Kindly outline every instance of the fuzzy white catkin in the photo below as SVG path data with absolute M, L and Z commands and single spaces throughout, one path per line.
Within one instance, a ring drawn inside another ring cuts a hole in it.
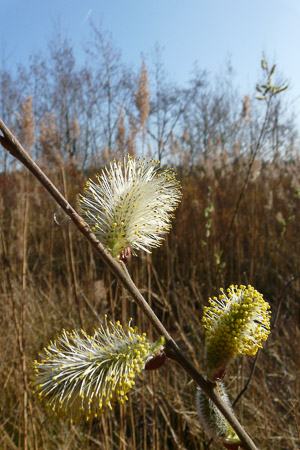
M 225 442 L 240 442 L 238 437 L 228 422 L 215 405 L 203 391 L 199 388 L 197 388 L 196 397 L 196 407 L 200 421 L 208 435 L 214 438 L 220 439 Z M 233 415 L 234 413 L 224 386 L 222 382 L 218 382 L 217 387 L 219 394 L 223 401 L 228 407 L 231 411 Z
M 89 179 L 84 190 L 84 195 L 80 195 L 79 206 L 79 211 L 98 238 L 115 258 L 119 258 L 121 252 L 128 247 L 133 250 L 143 250 L 150 253 L 150 248 L 158 247 L 162 242 L 166 234 L 170 231 L 173 214 L 181 199 L 181 191 L 180 184 L 176 179 L 173 169 L 169 168 L 162 170 L 159 161 L 153 160 L 149 161 L 133 158 L 127 155 L 123 163 L 114 161 L 97 176 L 97 183 Z

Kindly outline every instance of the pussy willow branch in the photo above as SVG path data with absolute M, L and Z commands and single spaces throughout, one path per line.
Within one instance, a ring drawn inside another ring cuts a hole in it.
M 0 118 L 0 130 L 4 136 L 0 136 L 0 142 L 5 149 L 13 156 L 26 166 L 70 218 L 78 229 L 86 238 L 97 252 L 109 268 L 128 291 L 156 330 L 159 335 L 164 336 L 166 343 L 166 349 L 167 355 L 178 363 L 191 377 L 213 402 L 224 416 L 236 432 L 242 443 L 243 448 L 247 450 L 258 450 L 253 442 L 237 419 L 223 402 L 215 388 L 215 384 L 205 379 L 197 370 L 186 356 L 181 351 L 166 329 L 155 314 L 130 277 L 123 263 L 116 261 L 98 240 L 87 224 L 68 202 L 34 161 L 6 126 Z

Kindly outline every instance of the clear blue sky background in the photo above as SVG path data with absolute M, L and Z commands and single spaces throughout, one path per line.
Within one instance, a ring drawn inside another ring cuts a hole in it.
M 53 35 L 53 24 L 59 17 L 61 26 L 74 45 L 78 58 L 82 57 L 82 42 L 89 38 L 89 20 L 92 19 L 96 25 L 100 25 L 111 32 L 116 46 L 121 49 L 124 61 L 138 68 L 140 66 L 142 53 L 147 57 L 153 52 L 156 41 L 164 48 L 163 59 L 167 71 L 172 79 L 182 84 L 189 78 L 194 62 L 198 61 L 199 68 L 207 70 L 213 74 L 220 72 L 222 65 L 229 55 L 236 74 L 236 82 L 243 94 L 251 91 L 260 74 L 260 59 L 264 51 L 269 60 L 277 62 L 281 72 L 289 79 L 291 88 L 290 97 L 294 99 L 295 112 L 300 113 L 300 25 L 300 0 L 111 0 L 0 0 L 0 42 L 11 65 L 15 62 L 27 63 L 29 55 L 34 51 L 46 49 L 47 42 Z

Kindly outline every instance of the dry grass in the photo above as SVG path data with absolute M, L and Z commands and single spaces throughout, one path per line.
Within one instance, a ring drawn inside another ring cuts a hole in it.
M 53 213 L 58 208 L 30 175 L 25 193 L 24 188 L 25 172 L 19 171 L 0 177 L 1 248 L 0 296 L 1 361 L 0 372 L 2 391 L 0 403 L 0 448 L 58 449 L 205 449 L 208 441 L 197 419 L 194 404 L 195 387 L 178 366 L 173 368 L 171 360 L 157 372 L 143 374 L 126 405 L 90 423 L 71 425 L 65 420 L 52 417 L 31 393 L 28 383 L 30 372 L 29 361 L 35 359 L 38 353 L 62 328 L 71 329 L 80 327 L 82 321 L 87 332 L 97 325 L 105 313 L 124 322 L 132 316 L 137 325 L 151 336 L 155 334 L 133 303 L 70 223 L 57 227 L 53 221 Z M 161 249 L 155 250 L 151 256 L 141 255 L 130 263 L 129 268 L 136 283 L 180 345 L 190 356 L 195 364 L 201 369 L 203 337 L 201 324 L 202 310 L 209 296 L 232 283 L 252 283 L 270 303 L 274 317 L 278 308 L 279 297 L 286 283 L 300 273 L 300 178 L 300 160 L 265 163 L 257 161 L 229 237 L 228 229 L 248 166 L 247 158 L 239 157 L 230 163 L 227 153 L 214 155 L 188 175 L 181 174 L 184 195 L 172 232 Z M 277 324 L 259 357 L 250 387 L 236 406 L 238 416 L 261 449 L 299 449 L 300 335 L 299 278 L 289 285 L 283 296 Z M 47 165 L 50 176 L 58 187 L 68 192 L 68 199 L 74 204 L 86 178 L 73 167 L 56 168 L 54 163 Z M 238 359 L 229 370 L 227 382 L 230 395 L 233 400 L 246 381 L 253 363 L 251 358 Z M 26 282 L 22 284 L 24 217 L 27 221 Z M 24 214 L 25 194 L 28 199 L 28 213 Z M 209 448 L 219 448 L 216 443 Z

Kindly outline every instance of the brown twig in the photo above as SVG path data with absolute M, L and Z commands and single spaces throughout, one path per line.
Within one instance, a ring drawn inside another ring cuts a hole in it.
M 84 321 L 82 309 L 82 305 L 81 298 L 79 292 L 76 272 L 74 256 L 73 242 L 71 234 L 71 229 L 68 223 L 67 232 L 67 243 L 69 252 L 71 273 L 73 284 L 74 294 L 76 302 L 79 319 L 81 328 L 84 328 Z M 60 158 L 60 165 L 63 183 L 63 187 L 65 196 L 67 197 L 67 183 L 62 158 Z
M 252 153 L 245 179 L 240 192 L 238 198 L 234 211 L 232 215 L 229 227 L 225 237 L 225 240 L 223 246 L 223 254 L 225 254 L 227 250 L 228 245 L 230 236 L 233 229 L 235 219 L 239 211 L 240 205 L 249 182 L 250 176 L 255 159 L 259 151 L 260 150 L 268 120 L 271 101 L 272 95 L 268 100 L 264 119 L 263 124 L 261 128 L 259 136 L 253 152 Z M 213 281 L 214 286 L 221 267 L 221 264 L 219 264 L 216 271 Z
M 255 356 L 255 357 L 251 370 L 250 374 L 247 381 L 244 386 L 239 393 L 235 399 L 232 405 L 234 407 L 246 391 L 247 390 L 253 376 L 257 363 L 259 355 L 259 350 L 258 350 Z
M 29 408 L 30 417 L 34 436 L 34 448 L 37 450 L 37 436 L 36 427 L 33 421 L 33 409 L 29 394 L 30 390 L 28 375 L 27 370 L 27 365 L 25 349 L 24 329 L 25 325 L 25 304 L 26 296 L 22 287 L 21 315 L 17 310 L 17 306 L 16 302 L 11 278 L 11 274 L 13 273 L 7 254 L 2 233 L 1 234 L 1 239 L 3 248 L 2 263 L 5 271 L 10 301 L 11 302 L 13 319 L 17 335 L 18 348 L 20 356 L 20 364 L 22 372 L 22 377 L 24 390 L 23 395 L 23 448 L 24 450 L 28 449 L 28 420 L 27 409 Z M 22 273 L 22 284 L 23 282 L 23 271 Z M 21 281 L 20 277 L 18 281 Z M 21 323 L 19 322 L 21 317 Z
M 300 275 L 298 275 L 294 277 L 285 284 L 283 288 L 280 296 L 278 300 L 278 304 L 274 321 L 272 326 L 271 329 L 275 329 L 277 325 L 277 323 L 279 319 L 280 312 L 283 299 L 287 288 L 295 281 L 300 278 Z
M 300 275 L 297 275 L 287 282 L 283 288 L 280 296 L 277 303 L 278 303 L 277 308 L 275 315 L 274 321 L 271 327 L 271 330 L 275 329 L 277 325 L 279 318 L 281 307 L 282 302 L 287 288 L 295 281 L 300 278 Z M 260 351 L 258 350 L 255 357 L 250 373 L 248 379 L 243 388 L 239 393 L 234 401 L 232 406 L 236 406 L 235 405 L 239 400 L 248 388 L 249 385 L 254 374 L 254 373 L 257 363 Z
M 271 325 L 271 330 L 275 329 L 277 325 L 279 318 L 281 307 L 282 302 L 287 288 L 295 281 L 300 278 L 300 275 L 297 275 L 287 282 L 283 288 L 280 296 L 277 303 L 278 303 L 274 321 L 272 327 Z M 259 349 L 255 357 L 249 376 L 246 383 L 237 396 L 234 401 L 232 405 L 233 407 L 237 404 L 240 399 L 244 394 L 248 388 L 251 381 L 252 380 L 257 363 L 259 355 Z M 210 439 L 207 445 L 206 444 L 205 450 L 208 450 L 210 446 L 214 439 Z M 297 430 L 298 428 L 298 423 L 297 425 Z
M 176 361 L 191 377 L 213 402 L 224 416 L 236 432 L 240 439 L 245 450 L 257 450 L 257 448 L 237 419 L 223 402 L 215 388 L 215 384 L 207 380 L 198 371 L 192 364 L 188 358 L 184 355 L 144 298 L 133 282 L 127 271 L 126 267 L 123 262 L 116 261 L 98 240 L 85 221 L 78 214 L 43 172 L 33 160 L 10 131 L 0 118 L 0 129 L 3 134 L 0 138 L 0 144 L 16 158 L 26 166 L 29 170 L 39 181 L 70 218 L 78 229 L 86 238 L 97 252 L 109 268 L 128 291 L 151 323 L 159 335 L 164 336 L 166 343 L 166 351 L 168 356 Z

